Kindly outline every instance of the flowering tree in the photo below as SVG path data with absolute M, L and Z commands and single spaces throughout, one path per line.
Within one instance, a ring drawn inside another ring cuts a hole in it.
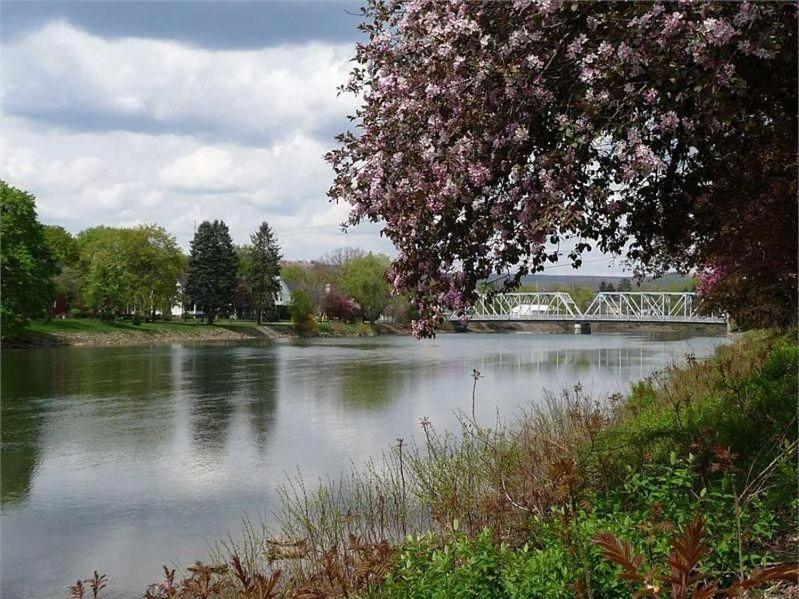
M 328 195 L 352 205 L 349 224 L 380 220 L 398 252 L 390 273 L 395 290 L 409 292 L 421 314 L 414 331 L 421 336 L 433 334 L 445 309 L 464 310 L 475 297 L 476 282 L 494 272 L 513 271 L 518 278 L 558 259 L 563 241 L 575 267 L 589 248 L 625 255 L 641 273 L 696 269 L 730 273 L 752 289 L 790 288 L 788 303 L 780 306 L 779 319 L 796 319 L 796 146 L 797 142 L 796 3 L 598 2 L 438 0 L 368 0 L 361 27 L 370 40 L 357 46 L 355 67 L 344 89 L 360 95 L 363 103 L 352 118 L 361 129 L 338 136 L 339 146 L 327 156 L 337 175 Z

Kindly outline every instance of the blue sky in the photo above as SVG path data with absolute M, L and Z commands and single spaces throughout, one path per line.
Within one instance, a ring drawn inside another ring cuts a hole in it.
M 391 245 L 379 235 L 378 225 L 361 225 L 345 235 L 339 230 L 348 208 L 328 203 L 325 194 L 333 175 L 321 156 L 334 146 L 334 135 L 349 126 L 345 116 L 353 111 L 356 98 L 338 95 L 336 87 L 345 82 L 358 33 L 358 1 L 312 2 L 93 2 L 3 2 L 0 6 L 0 33 L 2 72 L 2 129 L 0 133 L 0 172 L 6 181 L 35 193 L 42 222 L 60 224 L 74 232 L 98 224 L 127 225 L 153 221 L 164 226 L 186 247 L 197 221 L 220 218 L 228 222 L 235 241 L 242 244 L 263 219 L 276 228 L 287 258 L 314 259 L 339 246 L 354 246 L 391 253 Z M 622 269 L 594 256 L 580 274 L 610 274 Z

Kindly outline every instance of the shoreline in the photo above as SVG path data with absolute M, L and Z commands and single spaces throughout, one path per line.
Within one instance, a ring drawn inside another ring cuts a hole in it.
M 187 326 L 184 330 L 177 330 L 173 328 L 161 330 L 136 330 L 131 327 L 115 331 L 80 331 L 76 332 L 58 331 L 50 332 L 30 331 L 17 338 L 2 341 L 2 350 L 43 349 L 61 347 L 113 347 L 159 345 L 184 342 L 218 342 L 321 338 L 351 338 L 381 336 L 388 335 L 393 336 L 410 335 L 410 328 L 404 325 L 390 325 L 386 324 L 355 326 L 338 323 L 323 323 L 318 330 L 303 334 L 295 333 L 289 325 L 280 327 L 244 322 L 234 324 L 194 325 Z
M 259 325 L 245 321 L 209 325 L 191 324 L 181 328 L 169 325 L 175 323 L 155 323 L 155 327 L 138 329 L 124 323 L 118 331 L 30 331 L 19 337 L 2 341 L 2 350 L 18 350 L 63 347 L 113 347 L 157 345 L 185 342 L 219 342 L 327 338 L 354 338 L 384 336 L 407 336 L 411 334 L 410 326 L 399 324 L 350 324 L 327 321 L 319 324 L 317 330 L 302 334 L 294 332 L 288 323 Z M 516 333 L 572 334 L 571 327 L 545 323 L 533 325 L 521 323 L 471 323 L 467 331 L 443 330 L 439 333 L 477 334 Z M 640 325 L 621 327 L 617 325 L 603 325 L 595 328 L 593 332 L 601 334 L 622 332 L 637 333 L 659 332 L 672 333 L 687 331 L 694 335 L 708 335 L 713 336 L 722 334 L 717 326 L 677 327 L 666 325 Z

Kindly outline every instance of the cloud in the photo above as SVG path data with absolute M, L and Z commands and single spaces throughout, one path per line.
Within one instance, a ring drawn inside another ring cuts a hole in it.
M 208 144 L 191 136 L 157 135 L 119 131 L 81 133 L 33 126 L 22 118 L 4 119 L 4 138 L 0 140 L 0 172 L 13 185 L 26 189 L 37 195 L 37 206 L 42 222 L 62 225 L 74 232 L 101 224 L 121 226 L 155 222 L 165 227 L 187 249 L 196 224 L 207 219 L 225 219 L 236 243 L 244 243 L 263 219 L 273 224 L 288 259 L 313 259 L 343 245 L 357 245 L 370 250 L 392 253 L 390 242 L 379 237 L 377 225 L 364 225 L 344 236 L 339 226 L 346 216 L 347 207 L 328 203 L 325 193 L 333 175 L 322 157 L 326 145 L 300 133 L 262 148 L 233 144 Z
M 323 160 L 323 155 L 328 147 L 320 142 L 298 133 L 288 139 L 278 141 L 268 148 L 256 148 L 236 146 L 203 146 L 186 155 L 181 156 L 163 168 L 160 174 L 161 181 L 170 189 L 191 193 L 230 193 L 250 190 L 254 194 L 248 199 L 258 206 L 273 206 L 285 204 L 289 212 L 298 200 L 324 195 L 328 181 L 332 180 L 333 173 Z
M 336 88 L 346 80 L 353 50 L 350 44 L 335 45 L 316 42 L 259 49 L 214 51 L 186 46 L 170 41 L 136 38 L 107 39 L 85 32 L 62 20 L 10 40 L 3 48 L 3 77 L 4 110 L 9 114 L 77 131 L 123 130 L 132 132 L 191 135 L 205 140 L 264 145 L 298 131 L 310 136 L 328 136 L 347 125 L 344 117 L 355 108 L 352 96 L 337 96 Z

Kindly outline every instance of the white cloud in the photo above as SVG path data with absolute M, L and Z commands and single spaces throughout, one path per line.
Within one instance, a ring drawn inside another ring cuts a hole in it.
M 242 188 L 235 182 L 236 177 L 232 170 L 233 164 L 233 158 L 230 151 L 214 147 L 204 146 L 189 154 L 178 158 L 161 171 L 161 179 L 170 187 L 178 190 L 213 191 L 237 191 Z
M 322 155 L 333 146 L 332 131 L 347 126 L 344 117 L 352 108 L 352 100 L 337 99 L 335 87 L 345 80 L 352 47 L 313 43 L 248 51 L 214 51 L 147 39 L 103 39 L 61 23 L 51 23 L 5 45 L 2 54 L 4 106 L 2 138 L 0 142 L 0 171 L 4 180 L 35 193 L 42 222 L 61 224 L 75 232 L 90 226 L 156 222 L 166 227 L 187 248 L 196 224 L 206 219 L 225 219 L 236 243 L 245 243 L 261 221 L 268 220 L 275 228 L 287 257 L 311 259 L 342 245 L 360 245 L 371 250 L 391 252 L 391 244 L 378 236 L 376 226 L 367 226 L 346 237 L 339 229 L 347 208 L 330 205 L 325 195 L 333 176 Z
M 184 133 L 209 139 L 265 143 L 294 131 L 329 133 L 345 125 L 344 116 L 354 108 L 352 96 L 337 96 L 335 88 L 346 80 L 352 46 L 315 43 L 244 51 L 214 51 L 151 39 L 129 38 L 109 40 L 81 31 L 64 22 L 55 22 L 14 40 L 3 48 L 5 112 L 83 131 L 87 128 Z
M 42 222 L 61 224 L 74 232 L 99 224 L 122 226 L 155 221 L 177 236 L 180 243 L 187 248 L 195 225 L 205 219 L 225 219 L 237 244 L 247 242 L 249 235 L 263 219 L 274 226 L 287 258 L 312 259 L 343 245 L 357 245 L 375 251 L 391 252 L 391 245 L 379 236 L 375 225 L 365 225 L 345 236 L 338 227 L 347 215 L 346 206 L 330 204 L 325 195 L 333 173 L 323 159 L 324 144 L 299 133 L 265 148 L 223 143 L 211 145 L 189 136 L 140 134 L 119 131 L 78 133 L 33 125 L 24 119 L 12 118 L 4 120 L 4 137 L 0 142 L 0 171 L 6 180 L 35 194 Z
M 289 139 L 278 141 L 266 149 L 227 145 L 223 147 L 204 146 L 186 155 L 180 156 L 162 169 L 160 173 L 161 180 L 168 188 L 187 192 L 210 193 L 252 191 L 249 200 L 260 206 L 274 206 L 282 204 L 289 210 L 295 209 L 297 200 L 324 195 L 333 172 L 322 160 L 327 146 L 303 135 L 296 135 Z

